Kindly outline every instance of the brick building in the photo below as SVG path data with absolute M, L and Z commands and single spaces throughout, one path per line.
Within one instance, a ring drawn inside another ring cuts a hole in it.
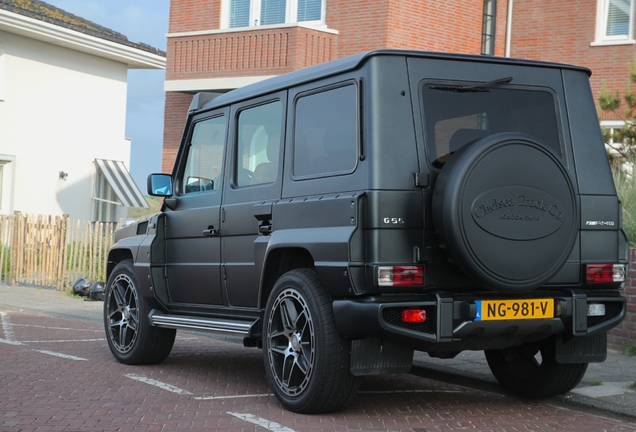
M 605 83 L 608 90 L 624 92 L 629 76 L 629 64 L 634 61 L 635 50 L 634 29 L 634 0 L 567 0 L 559 2 L 548 2 L 540 0 L 514 0 L 508 24 L 509 53 L 511 57 L 537 59 L 581 65 L 590 68 L 593 72 L 591 80 L 594 95 L 598 96 Z M 603 123 L 608 126 L 620 126 L 609 115 L 603 113 Z
M 167 96 L 165 116 L 163 172 L 171 170 L 182 130 L 186 111 L 193 94 L 199 91 L 226 91 L 268 77 L 366 50 L 381 48 L 402 48 L 517 57 L 571 63 L 589 67 L 593 71 L 592 82 L 594 93 L 597 97 L 604 83 L 611 90 L 624 90 L 629 76 L 629 64 L 634 54 L 634 0 L 567 0 L 559 2 L 547 2 L 543 0 L 481 0 L 434 2 L 410 0 L 171 0 L 166 79 Z M 613 128 L 621 125 L 605 115 L 605 124 Z
M 367 50 L 386 48 L 412 49 L 466 53 L 503 55 L 505 44 L 505 23 L 507 0 L 482 0 L 435 2 L 415 0 L 171 0 L 167 50 L 165 127 L 164 132 L 163 171 L 170 172 L 175 158 L 187 110 L 194 93 L 201 91 L 223 92 L 269 77 Z
M 635 59 L 634 20 L 634 0 L 566 0 L 559 2 L 540 0 L 480 0 L 435 2 L 418 0 L 171 0 L 167 55 L 163 172 L 171 172 L 183 129 L 187 109 L 195 93 L 201 91 L 223 92 L 269 77 L 362 51 L 381 48 L 414 49 L 516 57 L 568 63 L 589 67 L 593 72 L 591 80 L 594 93 L 597 98 L 604 84 L 611 90 L 624 90 L 629 76 L 629 63 Z M 633 270 L 626 291 L 631 303 L 629 318 L 610 335 L 610 347 L 617 350 L 636 337 Z M 620 127 L 620 123 L 605 114 L 602 121 L 609 127 Z M 632 251 L 631 260 L 636 263 L 636 254 Z

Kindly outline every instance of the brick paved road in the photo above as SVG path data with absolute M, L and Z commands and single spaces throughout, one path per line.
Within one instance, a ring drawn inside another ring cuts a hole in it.
M 438 431 L 461 430 L 494 431 L 636 431 L 636 425 L 534 402 L 521 401 L 504 395 L 435 381 L 410 375 L 365 378 L 356 403 L 339 413 L 317 416 L 299 415 L 284 411 L 271 394 L 264 373 L 260 351 L 196 334 L 179 332 L 172 354 L 163 364 L 152 366 L 128 366 L 117 363 L 109 352 L 101 326 L 94 321 L 50 317 L 26 312 L 0 311 L 0 430 L 13 431 L 271 431 L 281 432 L 332 431 Z

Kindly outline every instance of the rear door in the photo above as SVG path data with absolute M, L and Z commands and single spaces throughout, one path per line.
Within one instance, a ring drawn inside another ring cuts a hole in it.
M 226 187 L 222 212 L 222 230 L 223 272 L 225 279 L 229 306 L 257 307 L 260 273 L 270 234 L 275 224 L 272 213 L 273 203 L 280 198 L 282 183 L 282 160 L 284 136 L 284 122 L 285 92 L 275 94 L 235 105 L 232 109 L 232 117 L 236 126 L 232 131 L 230 139 L 232 151 L 228 158 L 230 169 L 229 181 Z

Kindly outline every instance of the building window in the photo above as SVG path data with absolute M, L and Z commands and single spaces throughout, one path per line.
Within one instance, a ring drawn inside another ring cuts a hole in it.
M 4 50 L 1 44 L 0 46 L 0 102 L 4 101 L 5 96 L 4 93 L 5 71 L 5 59 Z
M 298 0 L 297 21 L 299 22 L 314 21 L 319 22 L 324 22 L 324 18 L 323 11 L 324 0 Z
M 2 209 L 3 205 L 3 193 L 4 175 L 4 166 L 6 162 L 7 161 L 0 161 L 0 209 Z
M 605 120 L 601 122 L 601 126 L 605 143 L 606 149 L 610 163 L 613 168 L 618 168 L 631 174 L 633 173 L 633 166 L 632 162 L 634 154 L 633 147 L 636 140 L 634 136 L 634 128 L 626 125 L 625 121 L 619 120 Z
M 117 221 L 117 207 L 121 204 L 117 201 L 117 197 L 104 174 L 99 170 L 97 170 L 94 180 L 93 213 L 93 221 L 104 222 L 113 222 Z
M 12 184 L 13 174 L 13 164 L 11 162 L 15 161 L 15 156 L 4 155 L 0 155 L 0 214 L 7 215 L 12 213 L 12 200 L 13 188 Z
M 324 8 L 325 0 L 224 0 L 223 5 L 225 12 L 223 15 L 224 19 L 221 26 L 223 28 L 236 28 L 252 26 L 269 25 L 303 22 L 303 23 L 320 24 L 324 23 Z
M 286 22 L 286 0 L 261 0 L 261 14 L 260 23 L 261 25 L 278 24 Z
M 605 45 L 610 44 L 633 43 L 634 0 L 598 0 L 597 7 L 596 41 L 592 44 Z
M 94 201 L 93 210 L 93 221 L 106 222 L 116 222 L 121 213 L 120 208 L 138 207 L 148 208 L 148 205 L 143 195 L 133 180 L 123 162 L 103 159 L 94 159 L 93 193 L 92 197 Z M 60 179 L 66 178 L 61 173 Z
M 494 55 L 495 43 L 496 6 L 496 0 L 484 0 L 482 30 L 482 37 L 481 54 L 486 55 Z

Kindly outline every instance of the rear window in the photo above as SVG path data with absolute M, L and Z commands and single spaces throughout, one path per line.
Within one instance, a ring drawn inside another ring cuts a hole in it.
M 531 136 L 561 156 L 561 144 L 555 100 L 551 92 L 541 89 L 522 89 L 509 87 L 476 87 L 472 84 L 460 83 L 437 83 L 429 82 L 422 85 L 424 125 L 428 157 L 433 166 L 441 168 L 450 155 L 466 144 L 494 133 L 503 132 L 514 132 L 523 133 Z

